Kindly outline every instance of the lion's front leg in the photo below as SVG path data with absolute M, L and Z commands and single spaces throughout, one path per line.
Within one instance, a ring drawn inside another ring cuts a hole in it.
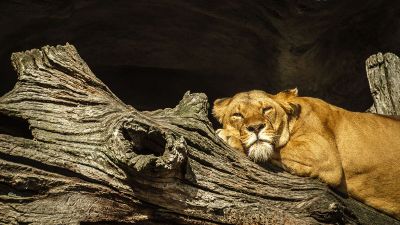
M 282 168 L 291 173 L 300 176 L 318 177 L 320 179 L 324 182 L 333 187 L 337 187 L 342 183 L 343 173 L 340 158 L 335 145 L 325 138 L 319 135 L 315 135 L 312 140 L 308 139 L 304 140 L 299 139 L 295 140 L 290 140 L 286 146 L 281 149 L 274 160 L 276 165 L 280 163 Z
M 235 149 L 240 151 L 244 152 L 244 149 L 240 140 L 233 132 L 228 129 L 219 129 L 217 130 L 216 131 L 217 135 L 230 146 Z
M 298 176 L 309 177 L 316 177 L 316 176 L 312 171 L 312 167 L 313 166 L 302 163 L 303 159 L 301 159 L 295 156 L 287 154 L 286 151 L 281 151 L 278 157 L 273 157 L 271 161 L 272 163 L 273 164 L 284 169 L 286 171 L 290 173 Z

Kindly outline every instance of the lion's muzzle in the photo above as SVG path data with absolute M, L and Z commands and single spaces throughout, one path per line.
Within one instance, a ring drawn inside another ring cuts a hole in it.
M 245 147 L 248 155 L 253 161 L 259 162 L 264 161 L 268 161 L 271 157 L 273 153 L 274 149 L 274 136 L 266 134 L 265 130 L 265 126 L 259 125 L 257 127 L 253 129 L 255 131 L 251 132 L 248 132 L 247 137 L 248 137 L 244 142 Z M 247 130 L 249 130 L 248 127 Z

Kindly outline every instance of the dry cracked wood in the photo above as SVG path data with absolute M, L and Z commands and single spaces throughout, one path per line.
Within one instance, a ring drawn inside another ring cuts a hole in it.
M 293 176 L 281 171 L 251 162 L 243 155 L 229 148 L 217 137 L 207 117 L 208 102 L 204 94 L 186 93 L 176 107 L 150 112 L 140 112 L 122 102 L 93 74 L 72 45 L 42 48 L 13 54 L 12 63 L 18 73 L 18 81 L 13 90 L 0 98 L 1 129 L 0 140 L 0 224 L 114 224 L 207 224 L 400 224 L 399 222 L 351 199 L 340 197 L 316 180 Z
M 366 70 L 372 95 L 374 102 L 373 106 L 369 110 L 380 114 L 391 115 L 400 115 L 400 59 L 395 55 L 391 53 L 378 53 L 371 56 L 366 60 Z

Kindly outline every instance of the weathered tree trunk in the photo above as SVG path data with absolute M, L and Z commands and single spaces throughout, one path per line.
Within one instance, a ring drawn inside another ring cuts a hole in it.
M 391 53 L 381 54 L 383 53 L 379 53 L 369 57 L 366 62 L 366 69 L 370 87 L 374 102 L 373 106 L 369 110 L 369 111 L 381 114 L 390 115 L 400 115 L 400 59 L 395 55 Z
M 351 199 L 338 196 L 323 184 L 313 179 L 297 177 L 282 171 L 255 164 L 242 155 L 226 146 L 216 135 L 207 117 L 208 102 L 205 95 L 187 93 L 175 108 L 159 110 L 152 112 L 140 112 L 122 102 L 100 81 L 93 74 L 72 45 L 50 47 L 12 54 L 12 63 L 18 73 L 18 81 L 13 90 L 0 98 L 0 112 L 3 120 L 0 138 L 0 224 L 111 224 L 115 222 L 122 224 L 343 224 L 400 224 L 400 222 L 378 212 Z M 29 133 L 24 130 L 24 120 L 29 124 Z

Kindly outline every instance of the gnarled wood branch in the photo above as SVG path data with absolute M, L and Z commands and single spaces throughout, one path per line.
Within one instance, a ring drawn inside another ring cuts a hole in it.
M 254 164 L 243 155 L 231 149 L 217 137 L 207 117 L 208 102 L 205 95 L 187 92 L 176 107 L 150 112 L 140 112 L 122 102 L 93 74 L 72 45 L 42 48 L 13 54 L 12 62 L 18 74 L 18 81 L 13 90 L 0 98 L 0 113 L 5 121 L 18 121 L 2 124 L 0 139 L 0 224 L 101 224 L 107 222 L 119 222 L 129 224 L 371 224 L 400 224 L 395 220 L 351 199 L 338 196 L 323 184 L 313 179 L 297 177 L 267 166 Z M 30 132 L 23 132 L 23 121 L 28 122 Z

